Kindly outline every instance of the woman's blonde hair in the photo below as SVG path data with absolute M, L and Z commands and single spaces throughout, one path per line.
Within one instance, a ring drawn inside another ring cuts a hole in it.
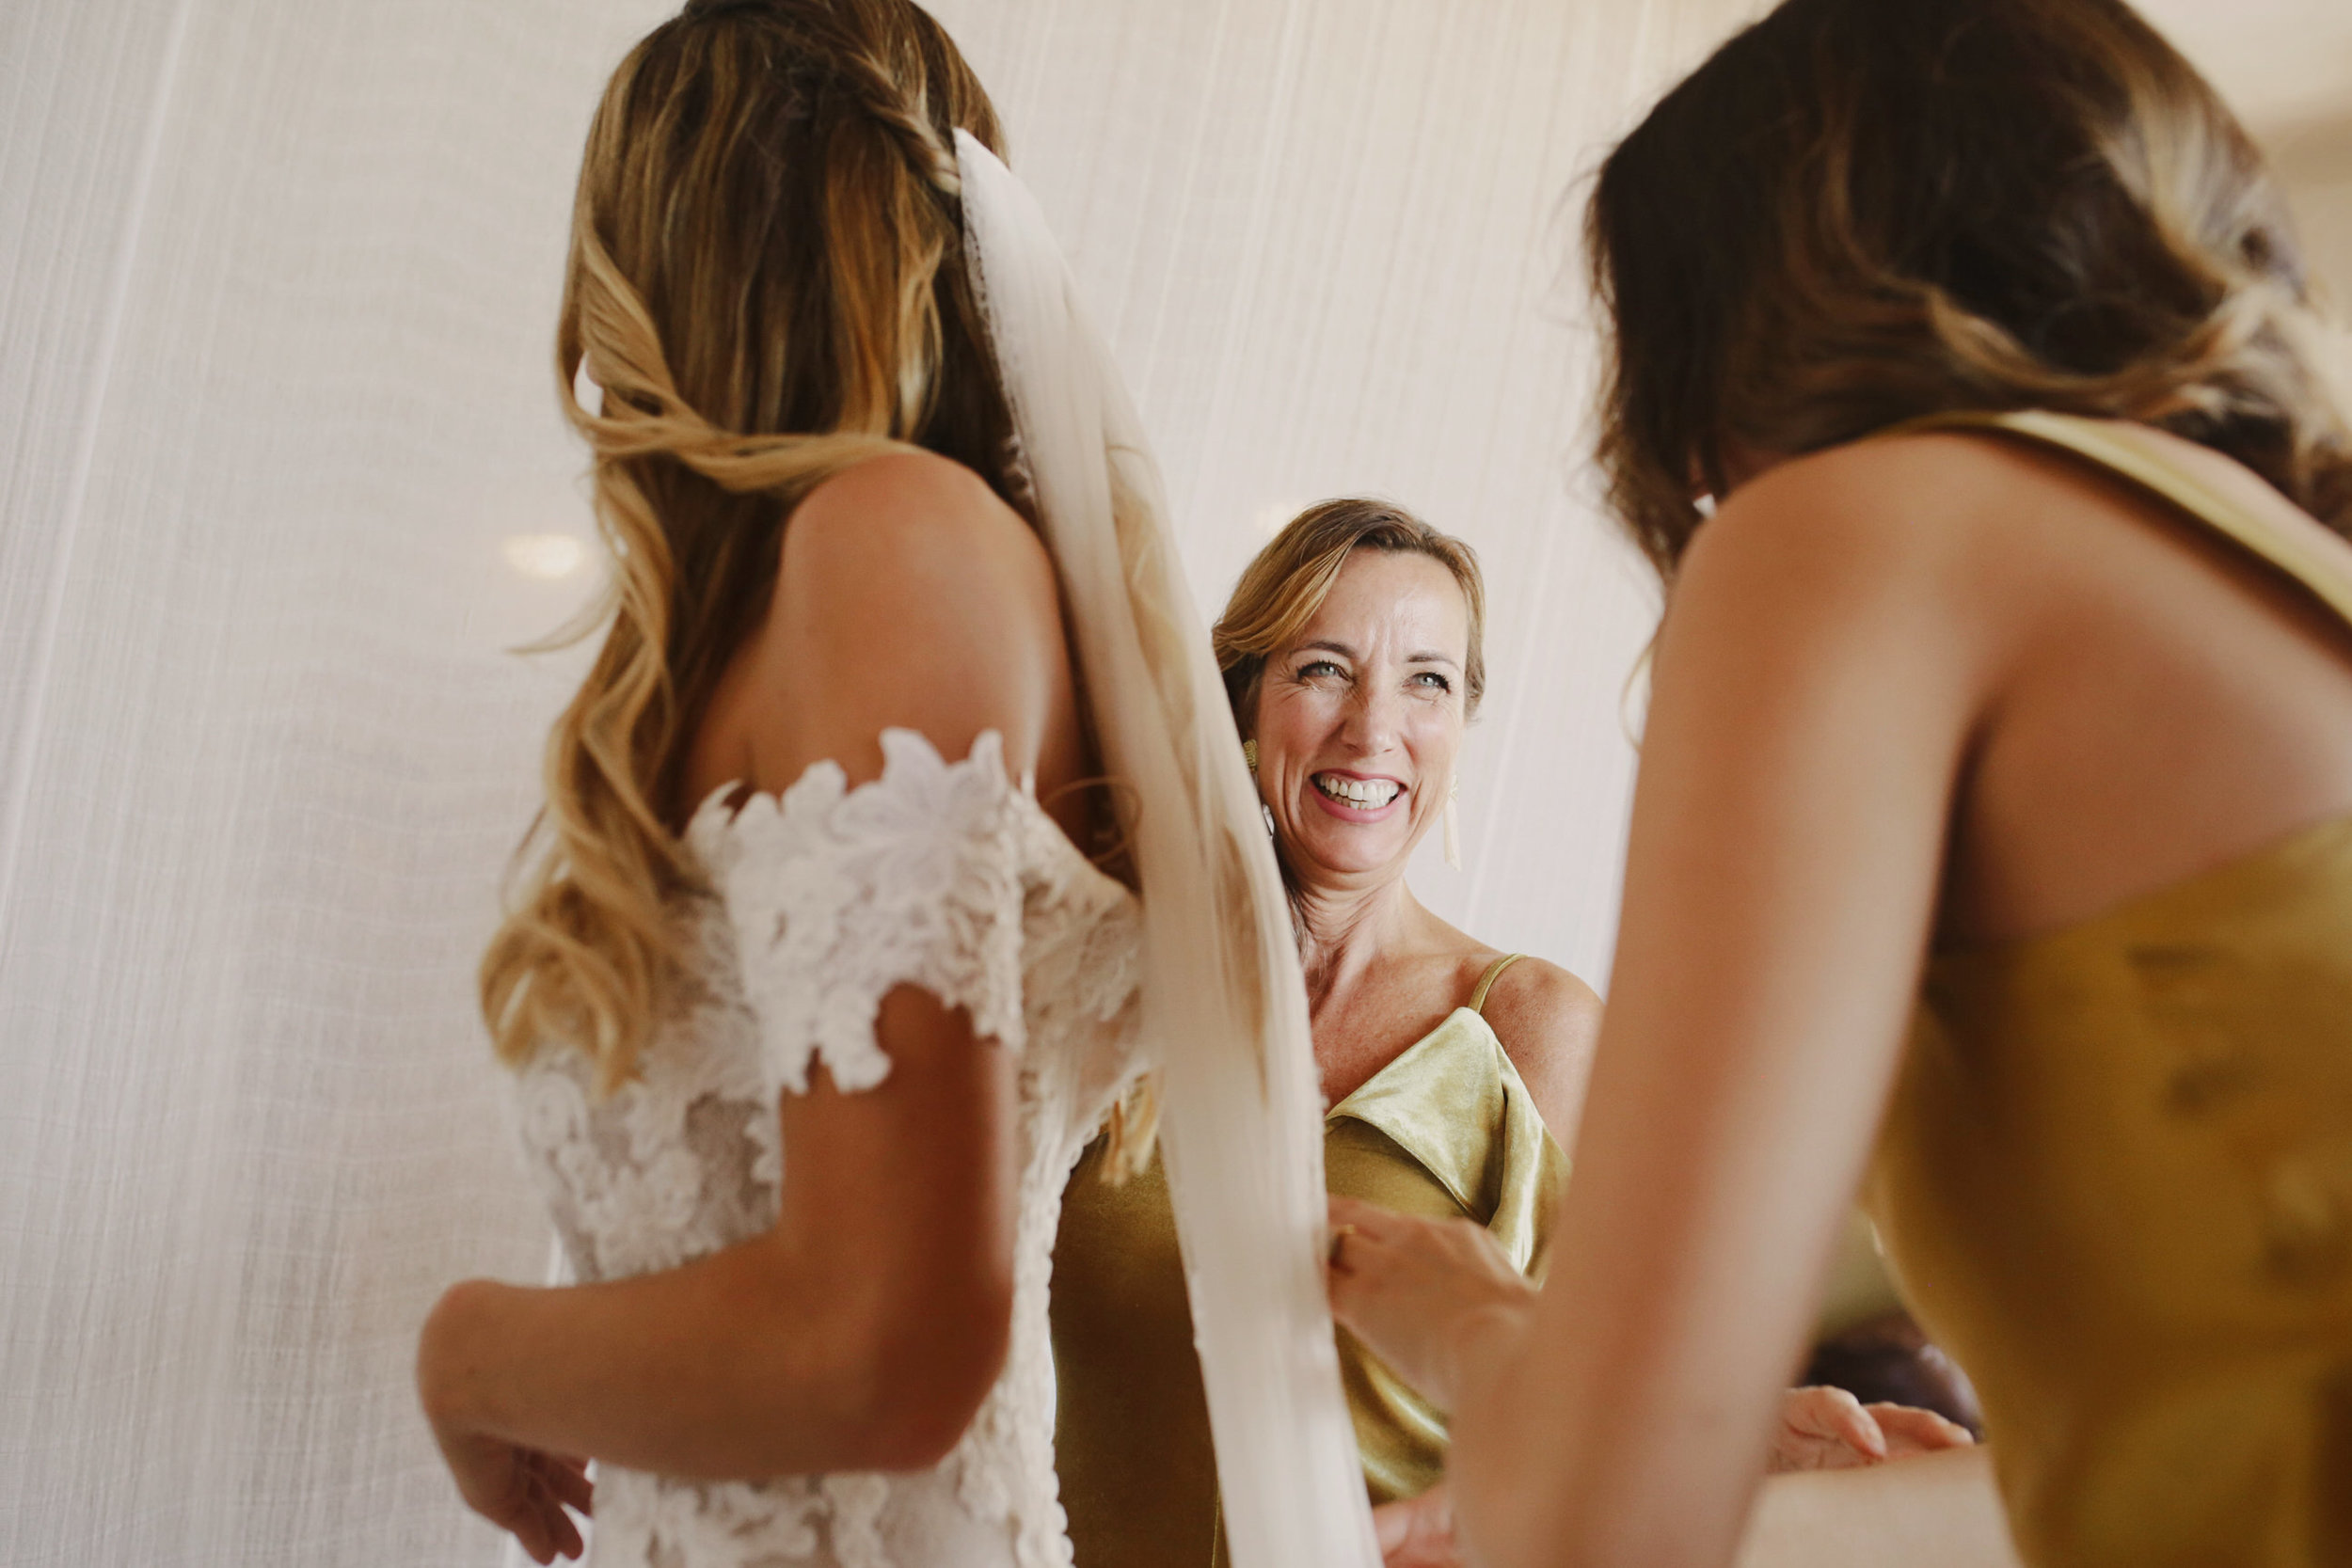
M 1254 731 L 1257 699 L 1268 657 L 1292 644 L 1326 602 L 1349 557 L 1359 549 L 1425 556 L 1446 568 L 1462 591 L 1467 610 L 1468 641 L 1464 671 L 1465 717 L 1474 717 L 1486 687 L 1483 638 L 1486 605 L 1482 574 L 1472 548 L 1391 502 L 1352 498 L 1327 500 L 1308 508 L 1282 529 L 1246 567 L 1212 633 L 1213 648 L 1237 723 L 1245 736 Z
M 593 447 L 596 516 L 611 555 L 610 625 L 591 673 L 552 730 L 546 757 L 546 806 L 520 850 L 509 913 L 480 966 L 481 1003 L 501 1058 L 518 1066 L 549 1041 L 584 1050 L 605 1089 L 628 1078 L 680 964 L 675 895 L 698 882 L 677 833 L 687 750 L 720 673 L 768 607 L 790 508 L 821 479 L 866 457 L 913 444 L 962 462 L 1020 507 L 1010 425 L 961 255 L 956 129 L 994 147 L 999 135 L 989 99 L 943 30 L 910 0 L 696 0 L 632 49 L 609 84 L 589 133 L 576 200 L 556 355 L 566 416 Z M 572 393 L 582 369 L 602 395 L 593 412 Z
M 2328 384 L 2287 214 L 2257 151 L 2211 87 L 2122 0 L 1786 0 L 1670 92 L 1604 163 L 1586 217 L 1594 284 L 1610 318 L 1599 453 L 1619 514 L 1653 563 L 1669 576 L 1701 520 L 1693 486 L 1723 494 L 1727 446 L 1807 453 L 1933 412 L 2034 408 L 2154 424 L 2233 455 L 2328 527 L 2352 535 L 2352 442 Z

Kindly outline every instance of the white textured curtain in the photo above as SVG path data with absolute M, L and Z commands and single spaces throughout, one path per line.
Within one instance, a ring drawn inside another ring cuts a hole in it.
M 489 1564 L 500 1546 L 455 1505 L 415 1412 L 407 1376 L 415 1325 L 441 1285 L 469 1272 L 537 1278 L 548 1256 L 470 999 L 500 868 L 532 807 L 540 739 L 575 664 L 502 651 L 551 626 L 588 592 L 580 457 L 553 415 L 548 344 L 578 144 L 604 73 L 666 7 L 643 0 L 20 0 L 0 8 L 0 1560 L 11 1564 Z M 1467 870 L 1424 862 L 1422 892 L 1476 933 L 1599 975 L 1609 949 L 1629 768 L 1619 697 L 1652 611 L 1638 574 L 1579 494 L 1582 366 L 1564 197 L 1665 66 L 1723 25 L 1720 0 L 941 0 L 1009 119 L 1015 157 L 1065 238 L 1159 440 L 1200 599 L 1217 604 L 1247 554 L 1296 505 L 1340 492 L 1387 493 L 1478 545 L 1493 579 L 1492 688 L 1464 780 Z

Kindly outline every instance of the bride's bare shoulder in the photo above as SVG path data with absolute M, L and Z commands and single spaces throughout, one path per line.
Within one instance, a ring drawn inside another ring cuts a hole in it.
M 933 559 L 1050 569 L 1042 546 L 1033 530 L 976 471 L 944 456 L 916 448 L 868 459 L 824 480 L 803 499 L 787 522 L 784 557 L 787 583 L 795 566 L 818 574 L 873 567 L 917 569 Z
M 980 731 L 998 729 L 1016 770 L 1033 763 L 1070 680 L 1052 559 L 1028 523 L 971 469 L 932 453 L 914 451 L 871 459 L 827 480 L 803 499 L 787 522 L 771 610 L 740 656 L 740 695 L 736 709 L 758 773 L 787 781 L 817 757 L 834 757 L 856 779 L 880 769 L 879 732 L 886 726 L 920 730 L 947 756 L 961 756 Z

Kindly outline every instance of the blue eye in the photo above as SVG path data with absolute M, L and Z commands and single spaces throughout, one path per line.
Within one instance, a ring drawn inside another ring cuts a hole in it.
M 1331 660 L 1316 660 L 1301 666 L 1297 672 L 1298 678 L 1304 678 L 1320 673 L 1340 674 L 1344 673 Z
M 1449 691 L 1453 689 L 1452 682 L 1443 674 L 1438 672 L 1431 671 L 1419 673 L 1414 678 L 1418 682 L 1427 683 L 1428 688 L 1441 691 Z

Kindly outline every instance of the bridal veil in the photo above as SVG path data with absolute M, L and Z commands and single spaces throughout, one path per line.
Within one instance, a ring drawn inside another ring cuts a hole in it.
M 1101 760 L 1131 809 L 1121 814 L 1142 888 L 1145 956 L 1143 1027 L 1162 1076 L 1162 1133 L 1216 1450 L 1225 1527 L 1237 1568 L 1365 1568 L 1378 1560 L 1324 1298 L 1319 1247 L 1325 1226 L 1320 1097 L 1288 909 L 1220 679 L 1168 536 L 1159 473 L 1116 367 L 1077 300 L 1073 278 L 1033 196 L 982 144 L 957 133 L 966 257 L 979 295 L 1045 539 L 1057 563 Z

